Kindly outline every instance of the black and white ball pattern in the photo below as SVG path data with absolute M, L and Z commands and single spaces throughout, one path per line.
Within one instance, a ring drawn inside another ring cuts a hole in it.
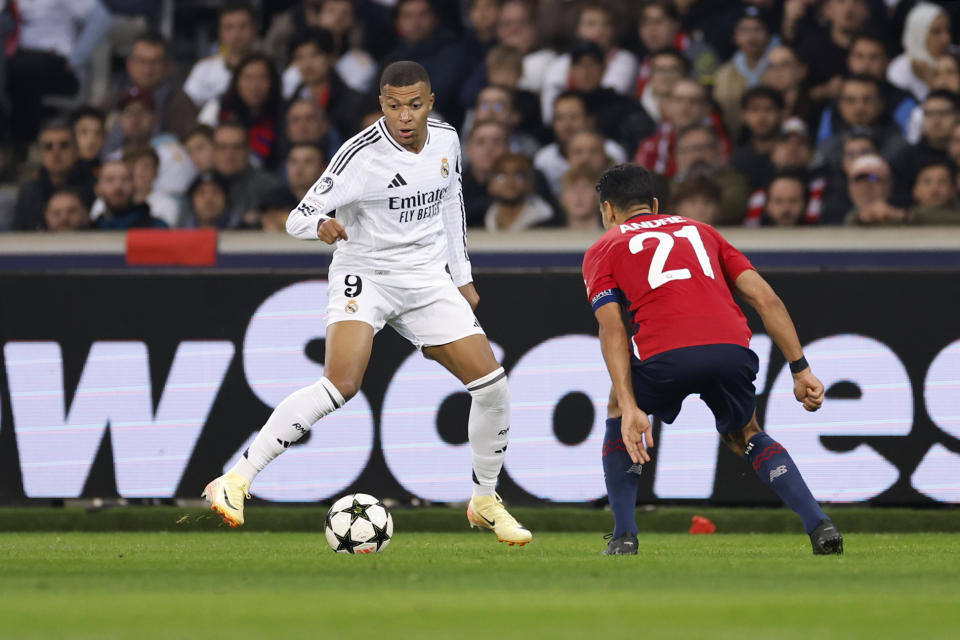
M 358 493 L 342 497 L 335 502 L 327 514 L 325 525 L 325 534 L 330 547 L 338 553 L 365 554 L 383 551 L 388 546 L 393 534 L 393 520 L 385 505 L 376 498 L 367 494 Z

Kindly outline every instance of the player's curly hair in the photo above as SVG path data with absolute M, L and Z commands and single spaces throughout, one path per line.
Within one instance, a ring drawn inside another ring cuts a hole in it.
M 616 209 L 620 211 L 626 211 L 638 206 L 645 206 L 652 207 L 654 195 L 652 175 L 647 169 L 640 165 L 629 163 L 623 163 L 606 170 L 601 176 L 596 185 L 601 203 L 608 202 Z

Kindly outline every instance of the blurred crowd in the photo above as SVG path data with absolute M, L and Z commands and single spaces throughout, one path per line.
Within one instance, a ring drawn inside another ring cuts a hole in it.
M 377 80 L 382 67 L 396 60 L 416 60 L 430 72 L 436 116 L 461 131 L 467 225 L 500 232 L 547 226 L 596 230 L 600 225 L 594 185 L 603 169 L 626 160 L 653 170 L 662 210 L 717 225 L 762 226 L 960 224 L 957 166 L 960 162 L 960 62 L 955 34 L 960 27 L 960 3 L 899 0 L 304 0 L 205 1 L 214 8 L 206 24 L 193 24 L 186 48 L 175 30 L 158 28 L 157 2 L 130 0 L 0 0 L 0 231 L 155 227 L 283 230 L 286 215 L 313 184 L 343 141 L 380 118 Z M 111 64 L 93 65 L 94 52 L 106 50 Z M 192 2 L 168 2 L 162 3 L 175 13 Z

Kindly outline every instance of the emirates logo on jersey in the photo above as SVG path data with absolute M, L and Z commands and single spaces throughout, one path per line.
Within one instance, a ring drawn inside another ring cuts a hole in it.
M 441 159 L 441 174 L 443 178 L 448 178 L 450 170 L 449 167 L 448 159 L 445 157 Z

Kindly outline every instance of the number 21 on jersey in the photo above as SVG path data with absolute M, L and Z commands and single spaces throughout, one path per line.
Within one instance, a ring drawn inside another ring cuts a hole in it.
M 675 244 L 674 236 L 678 238 L 686 239 L 692 246 L 705 276 L 716 279 L 707 252 L 696 226 L 687 225 L 682 227 L 671 235 L 667 233 L 655 231 L 645 232 L 634 236 L 629 243 L 629 249 L 632 254 L 637 254 L 644 250 L 644 241 L 648 239 L 655 239 L 657 243 L 650 265 L 648 276 L 648 281 L 652 290 L 672 281 L 689 279 L 692 277 L 690 270 L 685 268 L 669 270 L 664 270 L 667 259 Z

